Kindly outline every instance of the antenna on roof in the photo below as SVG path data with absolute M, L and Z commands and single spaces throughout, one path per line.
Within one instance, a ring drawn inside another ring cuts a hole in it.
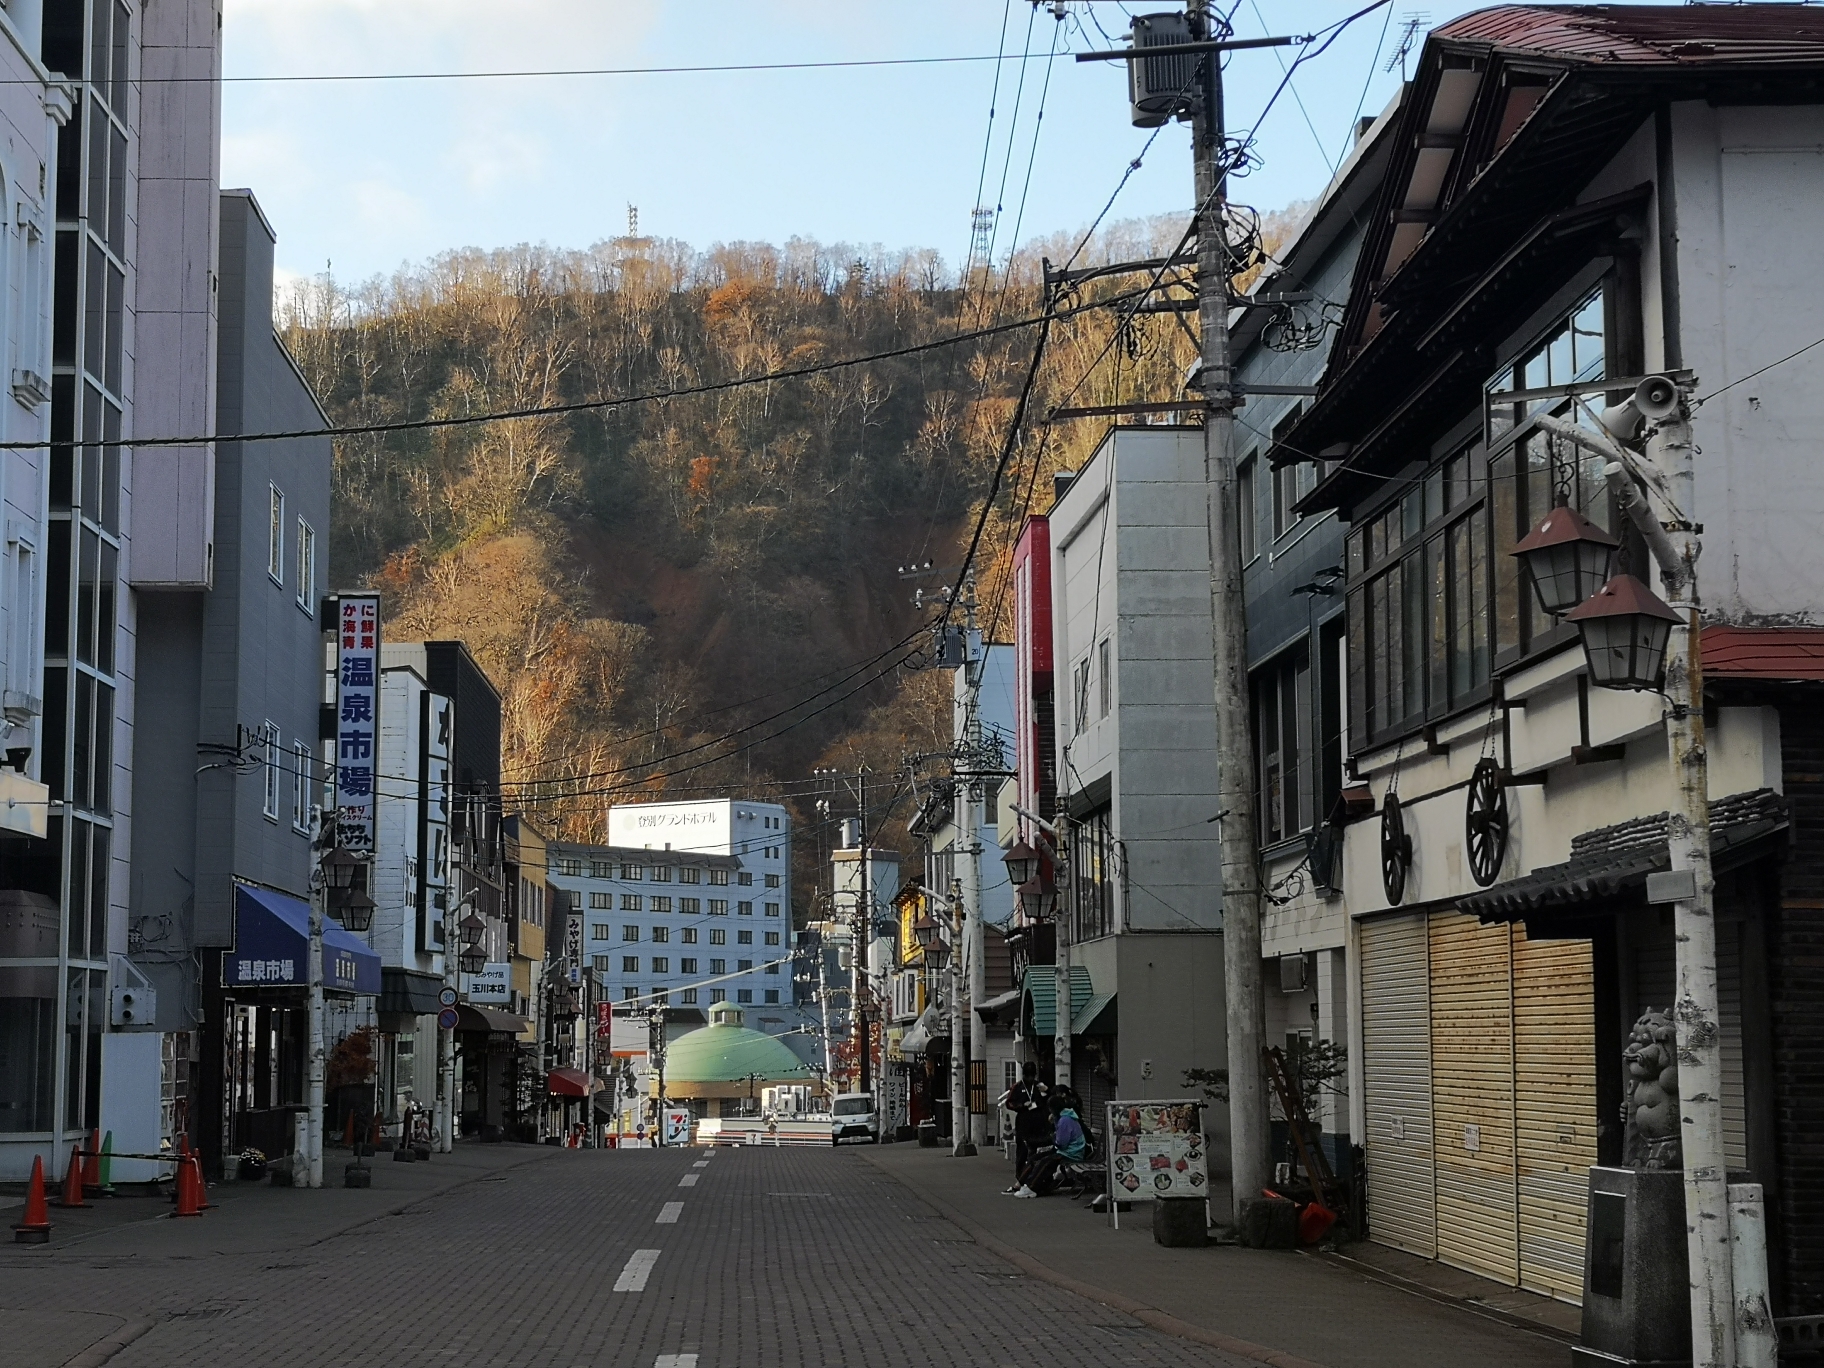
M 637 205 L 629 203 L 627 207 L 628 215 L 628 238 L 635 238 L 639 237 L 638 222 L 639 213 Z
M 1419 33 L 1429 25 L 1429 11 L 1410 11 L 1404 16 L 1401 35 L 1383 70 L 1390 73 L 1396 65 L 1400 68 L 1403 82 L 1406 78 L 1406 59 L 1418 40 Z

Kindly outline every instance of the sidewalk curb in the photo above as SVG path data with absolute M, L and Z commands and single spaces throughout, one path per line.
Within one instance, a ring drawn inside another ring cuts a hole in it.
M 1580 1344 L 1580 1337 L 1558 1327 L 1493 1307 L 1488 1304 L 1450 1295 L 1419 1282 L 1333 1250 L 1306 1255 L 1324 1261 L 1346 1266 L 1347 1271 L 1371 1281 L 1441 1305 L 1449 1306 L 1542 1338 L 1569 1345 Z
M 124 1348 L 153 1329 L 156 1321 L 142 1319 L 127 1322 L 66 1361 L 61 1368 L 100 1368 Z
M 862 1157 L 894 1179 L 992 1253 L 1042 1281 L 1132 1316 L 1156 1330 L 1275 1368 L 1324 1368 L 1320 1364 L 1262 1345 L 1216 1332 L 1183 1320 L 1147 1304 L 1056 1271 L 1025 1252 L 1003 1242 L 948 1203 L 919 1188 L 863 1151 Z

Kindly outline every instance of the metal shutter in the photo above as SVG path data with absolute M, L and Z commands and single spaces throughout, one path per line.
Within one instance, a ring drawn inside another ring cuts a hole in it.
M 1506 924 L 1483 926 L 1476 918 L 1444 911 L 1430 919 L 1432 1060 L 1438 1259 L 1512 1285 L 1518 1282 L 1518 1239 L 1516 1194 L 1511 930 Z
M 1361 929 L 1361 1006 L 1369 1234 L 1376 1241 L 1430 1258 L 1436 1254 L 1436 1216 L 1432 1144 L 1428 931 L 1423 914 L 1408 914 L 1363 922 Z
M 1528 941 L 1517 926 L 1513 946 L 1513 976 L 1520 1283 L 1526 1288 L 1576 1301 L 1581 1299 L 1586 1213 L 1587 1170 L 1597 1162 L 1596 1056 L 1591 942 L 1580 940 Z

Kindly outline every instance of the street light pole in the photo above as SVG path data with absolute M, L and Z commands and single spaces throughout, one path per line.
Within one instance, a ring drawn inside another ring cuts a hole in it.
M 949 895 L 950 950 L 948 957 L 948 991 L 951 1020 L 951 1042 L 950 1094 L 952 1111 L 952 1157 L 973 1157 L 977 1152 L 968 1111 L 968 1081 L 964 1049 L 968 1036 L 964 1014 L 970 1014 L 970 1002 L 965 992 L 966 981 L 962 956 L 966 925 L 972 912 L 964 897 L 961 880 L 953 877 Z
M 306 1119 L 303 1187 L 319 1188 L 323 1187 L 323 1151 L 326 1051 L 325 1001 L 323 981 L 323 965 L 325 880 L 320 861 L 313 859 L 308 907 L 307 984 L 308 1037 Z

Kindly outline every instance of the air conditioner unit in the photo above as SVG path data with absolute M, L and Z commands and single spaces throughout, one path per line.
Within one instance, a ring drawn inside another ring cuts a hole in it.
M 1278 961 L 1281 992 L 1290 994 L 1304 992 L 1308 986 L 1308 957 L 1302 954 L 1280 956 Z

